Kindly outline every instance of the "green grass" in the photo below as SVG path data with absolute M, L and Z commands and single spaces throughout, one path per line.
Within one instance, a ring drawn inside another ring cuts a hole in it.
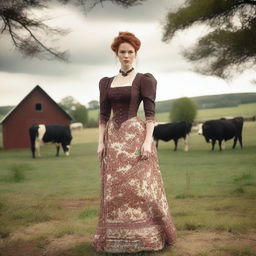
M 90 209 L 86 210 L 80 213 L 79 218 L 81 219 L 92 218 L 96 216 L 97 216 L 98 213 L 96 209 Z
M 223 117 L 233 117 L 240 116 L 247 117 L 251 117 L 256 115 L 256 103 L 251 103 L 249 104 L 242 104 L 237 107 L 220 108 L 210 109 L 199 109 L 198 112 L 196 119 L 198 121 L 202 121 L 210 119 L 215 119 Z M 158 113 L 157 116 L 157 120 L 163 122 L 169 122 L 169 115 L 168 111 L 163 113 Z
M 248 104 L 242 104 L 236 107 L 219 108 L 209 109 L 199 109 L 198 112 L 196 119 L 198 121 L 202 121 L 210 119 L 215 119 L 223 117 L 234 117 L 238 116 L 251 117 L 256 115 L 256 103 L 252 103 Z M 169 122 L 169 115 L 168 111 L 163 113 L 156 113 L 156 117 L 157 121 L 162 122 Z M 97 120 L 98 116 L 99 110 L 90 110 L 89 113 L 89 118 L 91 118 Z M 143 117 L 144 113 L 140 108 L 139 115 L 139 116 Z
M 10 242 L 15 248 L 20 242 L 33 241 L 41 252 L 46 248 L 50 248 L 49 241 L 53 240 L 60 241 L 59 249 L 64 251 L 63 255 L 77 256 L 88 255 L 106 255 L 95 253 L 90 244 L 97 225 L 98 217 L 100 185 L 99 167 L 96 155 L 97 139 L 97 129 L 84 129 L 86 130 L 73 132 L 74 138 L 70 157 L 65 157 L 62 152 L 59 158 L 55 158 L 55 148 L 51 146 L 41 147 L 42 158 L 32 159 L 30 150 L 24 150 L 0 151 L 0 235 L 3 239 L 1 243 L 2 248 L 7 248 Z M 207 232 L 213 234 L 225 234 L 225 238 L 228 238 L 228 234 L 232 234 L 232 239 L 221 239 L 221 243 L 212 249 L 205 247 L 203 252 L 199 247 L 197 254 L 190 255 L 255 255 L 255 247 L 251 246 L 248 239 L 247 247 L 239 240 L 241 236 L 248 237 L 256 231 L 256 166 L 256 122 L 245 122 L 243 136 L 245 148 L 232 150 L 232 141 L 226 142 L 226 150 L 210 152 L 210 145 L 206 143 L 202 137 L 193 132 L 190 136 L 190 152 L 183 152 L 183 142 L 179 143 L 178 152 L 173 152 L 173 142 L 160 142 L 158 151 L 159 161 L 168 201 L 178 233 L 178 242 L 176 247 L 159 255 L 178 256 L 185 247 L 182 243 L 187 240 L 189 249 L 190 235 Z M 69 247 L 62 249 L 61 241 L 66 241 Z M 204 246 L 204 235 L 202 235 L 202 246 Z M 234 239 L 236 247 L 231 243 Z M 18 179 L 14 177 L 18 172 Z M 139 255 L 151 255 L 147 253 Z M 219 242 L 214 240 L 210 243 Z
M 238 116 L 251 117 L 256 115 L 256 103 L 253 103 L 249 104 L 242 104 L 237 107 L 221 108 L 215 109 L 211 109 L 199 110 L 197 118 L 197 120 L 204 120 L 217 118 L 225 116 L 229 116 L 233 117 Z

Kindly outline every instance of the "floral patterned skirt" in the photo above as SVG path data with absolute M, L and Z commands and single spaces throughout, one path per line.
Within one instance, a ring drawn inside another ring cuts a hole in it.
M 167 201 L 162 178 L 158 162 L 155 144 L 152 140 L 152 152 L 147 160 L 141 160 L 140 149 L 144 141 L 146 133 L 146 127 L 145 122 L 136 117 L 134 117 L 122 123 L 119 129 L 115 129 L 113 120 L 108 121 L 105 131 L 105 151 L 101 166 L 101 199 L 97 231 L 92 243 L 93 247 L 99 252 L 122 253 L 126 252 L 155 251 L 163 249 L 167 245 L 171 245 L 175 242 L 176 236 L 176 230 L 172 220 Z

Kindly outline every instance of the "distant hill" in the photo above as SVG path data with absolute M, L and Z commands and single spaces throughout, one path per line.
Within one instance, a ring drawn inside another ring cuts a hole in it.
M 4 116 L 15 106 L 0 106 L 0 116 Z
M 198 107 L 198 109 L 221 108 L 226 107 L 232 107 L 237 106 L 241 104 L 254 103 L 256 103 L 256 93 L 236 93 L 232 94 L 228 94 L 214 95 L 205 96 L 191 97 L 196 103 Z M 173 100 L 160 101 L 156 102 L 156 112 L 158 113 L 165 112 L 169 112 L 171 107 L 173 103 L 176 99 L 171 99 Z
M 221 108 L 226 107 L 232 107 L 237 106 L 241 104 L 254 103 L 256 103 L 256 93 L 235 93 L 233 94 L 227 94 L 215 95 L 205 96 L 191 97 L 196 103 L 199 109 Z M 170 100 L 160 101 L 156 102 L 156 112 L 159 113 L 165 112 L 169 112 L 172 105 L 175 99 Z M 0 106 L 0 116 L 3 116 L 7 114 L 13 107 L 14 106 Z

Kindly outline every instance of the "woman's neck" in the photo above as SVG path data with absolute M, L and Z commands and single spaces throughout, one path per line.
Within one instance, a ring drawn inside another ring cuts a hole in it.
M 125 72 L 126 72 L 131 69 L 132 69 L 132 65 L 130 66 L 121 66 L 121 70 Z

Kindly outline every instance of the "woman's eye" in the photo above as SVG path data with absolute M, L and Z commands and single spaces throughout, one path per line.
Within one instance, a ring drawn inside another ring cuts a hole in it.
M 128 51 L 128 54 L 133 54 L 135 52 L 131 50 L 132 51 Z M 125 54 L 126 52 L 127 51 L 122 51 L 121 49 L 120 54 Z

